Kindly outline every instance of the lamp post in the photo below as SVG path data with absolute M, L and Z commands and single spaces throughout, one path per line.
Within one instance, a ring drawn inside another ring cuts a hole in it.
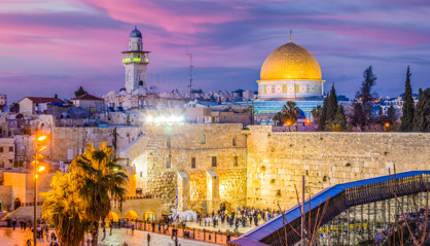
M 37 133 L 34 138 L 35 146 L 35 152 L 34 161 L 32 162 L 34 166 L 33 169 L 34 188 L 33 211 L 33 242 L 34 246 L 36 246 L 37 242 L 37 234 L 36 230 L 37 226 L 36 210 L 37 204 L 37 180 L 39 175 L 37 174 L 43 172 L 46 168 L 46 166 L 42 165 L 40 165 L 40 163 L 43 158 L 42 152 L 47 149 L 46 142 L 47 144 L 48 136 L 46 135 L 41 133 Z

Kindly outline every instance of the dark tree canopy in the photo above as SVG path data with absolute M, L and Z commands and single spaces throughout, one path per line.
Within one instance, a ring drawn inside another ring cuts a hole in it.
M 403 101 L 404 101 L 402 109 L 402 114 L 401 121 L 400 130 L 405 132 L 412 131 L 414 126 L 413 124 L 414 120 L 414 103 L 412 93 L 411 80 L 411 76 L 410 67 L 408 66 L 407 68 L 405 84 L 405 91 L 403 97 Z
M 430 132 L 430 88 L 424 90 L 420 90 L 419 96 L 419 100 L 416 107 L 415 115 L 413 125 L 413 130 L 418 131 L 426 132 Z
M 314 119 L 317 115 L 319 130 L 337 131 L 341 131 L 346 129 L 347 123 L 343 108 L 338 104 L 336 92 L 334 85 L 333 85 L 328 95 L 324 100 L 322 108 L 317 111 L 313 112 Z
M 373 72 L 372 66 L 370 66 L 363 72 L 363 81 L 359 90 L 356 95 L 353 105 L 353 114 L 351 118 L 353 125 L 362 129 L 368 126 L 371 121 L 371 116 L 372 104 L 374 97 L 372 92 L 372 88 L 376 83 L 377 78 Z
M 79 97 L 83 95 L 88 94 L 88 92 L 81 86 L 74 92 L 75 96 L 75 97 Z
M 396 122 L 397 120 L 397 115 L 396 110 L 392 104 L 388 109 L 387 112 L 387 120 L 391 122 L 392 123 Z

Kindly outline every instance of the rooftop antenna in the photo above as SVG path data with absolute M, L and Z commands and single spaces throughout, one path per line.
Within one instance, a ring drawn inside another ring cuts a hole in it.
M 293 32 L 290 28 L 289 33 L 288 41 L 290 42 L 293 42 Z
M 192 53 L 188 53 L 187 55 L 189 56 L 189 83 L 188 87 L 189 91 L 189 96 L 191 100 L 192 94 L 192 90 L 193 74 L 193 67 L 194 69 L 193 62 L 193 58 Z

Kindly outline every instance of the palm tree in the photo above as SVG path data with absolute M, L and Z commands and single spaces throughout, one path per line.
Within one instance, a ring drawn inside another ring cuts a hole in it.
M 76 173 L 80 174 L 81 186 L 79 190 L 80 195 L 87 205 L 86 208 L 86 214 L 91 222 L 92 226 L 91 231 L 93 240 L 92 244 L 96 246 L 98 241 L 98 234 L 99 222 L 105 220 L 111 209 L 111 201 L 122 201 L 126 193 L 125 185 L 127 181 L 127 176 L 122 167 L 114 161 L 113 149 L 104 144 L 103 144 L 97 149 L 92 145 L 88 145 L 84 153 L 76 158 L 71 165 L 72 172 L 76 171 Z
M 47 192 L 42 194 L 44 197 L 42 208 L 42 217 L 51 224 L 55 226 L 60 245 L 69 246 L 78 246 L 84 238 L 85 233 L 89 228 L 90 224 L 85 214 L 85 209 L 86 203 L 81 198 L 79 194 L 76 180 L 71 173 L 64 174 L 57 172 L 53 178 L 50 185 L 51 189 Z
M 290 131 L 291 130 L 290 127 L 295 124 L 300 113 L 300 109 L 296 106 L 296 103 L 292 101 L 287 101 L 285 105 L 283 106 L 282 111 L 281 111 L 284 118 L 284 125 L 285 123 L 288 127 Z

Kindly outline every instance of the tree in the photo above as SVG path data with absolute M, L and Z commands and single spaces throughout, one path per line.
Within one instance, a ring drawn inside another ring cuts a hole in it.
M 328 97 L 327 95 L 324 99 L 322 108 L 321 110 L 320 119 L 318 123 L 319 127 L 319 130 L 324 130 L 326 126 L 327 118 L 327 111 Z
M 335 114 L 333 119 L 330 122 L 327 128 L 327 130 L 336 131 L 343 131 L 347 129 L 347 122 L 346 117 L 344 113 L 344 110 L 342 106 L 338 106 L 338 107 Z
M 401 121 L 400 130 L 404 132 L 412 131 L 413 129 L 414 115 L 414 103 L 412 93 L 411 80 L 411 76 L 410 67 L 408 66 L 407 68 L 405 84 L 405 91 L 403 97 L 403 101 L 402 114 Z
M 93 245 L 96 246 L 98 241 L 98 234 L 99 222 L 105 220 L 111 209 L 111 201 L 122 201 L 126 193 L 125 185 L 127 181 L 127 176 L 123 170 L 121 165 L 117 164 L 114 160 L 113 150 L 104 144 L 98 149 L 89 144 L 83 154 L 79 156 L 72 162 L 71 167 L 72 172 L 76 172 L 81 178 L 82 185 L 79 189 L 79 193 L 82 198 L 87 204 L 85 212 L 92 226 L 91 230 L 93 241 Z
M 362 104 L 357 102 L 354 102 L 352 106 L 353 108 L 353 113 L 351 117 L 351 124 L 356 127 L 359 127 L 361 131 L 364 127 L 366 125 L 365 114 L 363 111 Z
M 314 121 L 318 124 L 318 128 L 321 124 L 321 120 L 322 108 L 319 104 L 316 108 L 312 109 L 311 113 Z
M 419 95 L 419 100 L 417 104 L 416 109 L 414 120 L 414 127 L 413 129 L 417 131 L 428 132 L 430 131 L 430 88 L 429 88 L 425 90 L 420 90 Z
M 69 172 L 64 174 L 58 171 L 53 178 L 50 185 L 51 189 L 47 192 L 42 194 L 44 197 L 42 208 L 42 216 L 45 220 L 54 225 L 60 244 L 66 246 L 78 246 L 84 238 L 85 232 L 89 229 L 90 223 L 85 213 L 87 204 L 85 202 L 81 197 L 79 193 L 80 177 Z
M 284 121 L 283 117 L 282 112 L 277 112 L 273 117 L 272 119 L 276 126 L 281 126 L 283 123 L 283 119 Z
M 397 120 L 397 115 L 396 110 L 392 104 L 388 109 L 387 112 L 387 118 L 393 125 Z
M 336 91 L 334 85 L 332 85 L 330 92 L 328 96 L 326 108 L 326 120 L 329 122 L 333 121 L 335 119 L 336 115 L 338 112 L 338 105 Z
M 88 94 L 88 92 L 81 86 L 74 92 L 75 96 L 75 97 L 79 97 L 83 95 Z
M 283 108 L 281 112 L 283 119 L 283 123 L 287 125 L 289 129 L 290 130 L 291 130 L 290 127 L 295 124 L 300 113 L 300 109 L 297 107 L 295 102 L 291 101 L 287 101 Z
M 319 119 L 319 130 L 340 131 L 346 129 L 346 125 L 347 123 L 343 108 L 338 104 L 336 90 L 333 84 L 329 93 L 324 100 Z
M 375 85 L 377 77 L 374 75 L 373 70 L 371 65 L 363 72 L 363 81 L 359 90 L 356 95 L 353 105 L 353 113 L 351 117 L 353 126 L 358 126 L 362 131 L 363 128 L 368 126 L 371 121 L 372 102 L 374 99 L 372 92 L 372 87 Z

